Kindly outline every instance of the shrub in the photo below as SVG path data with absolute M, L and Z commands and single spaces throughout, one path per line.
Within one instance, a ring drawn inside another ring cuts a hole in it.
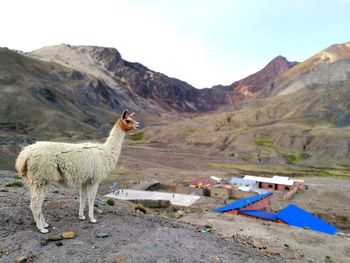
M 272 139 L 264 138 L 260 138 L 255 140 L 256 145 L 261 146 L 272 148 L 273 146 L 273 141 Z
M 147 213 L 147 212 L 146 208 L 142 205 L 141 204 L 137 204 L 136 206 L 135 204 L 134 210 L 137 211 L 137 210 L 142 212 L 143 213 Z
M 296 164 L 297 162 L 305 160 L 309 158 L 310 156 L 308 154 L 302 153 L 289 153 L 287 154 L 283 154 L 284 159 L 288 162 L 286 163 L 292 164 Z
M 134 133 L 128 134 L 128 139 L 135 141 L 142 140 L 143 138 L 143 132 L 138 132 Z
M 12 182 L 5 185 L 5 187 L 23 187 L 23 183 L 19 181 L 14 181 L 16 182 Z
M 108 205 L 113 206 L 115 203 L 116 202 L 112 199 L 107 199 L 106 202 Z
M 252 160 L 252 157 L 250 156 L 242 156 L 241 158 L 242 160 L 247 162 Z

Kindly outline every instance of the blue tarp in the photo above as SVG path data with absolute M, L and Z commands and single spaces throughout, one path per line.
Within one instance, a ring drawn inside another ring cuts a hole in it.
M 221 207 L 217 209 L 213 210 L 213 212 L 223 212 L 240 209 L 245 207 L 268 196 L 272 194 L 272 192 L 268 192 L 268 193 L 263 194 L 245 198 L 243 198 L 232 203 L 228 205 Z
M 336 233 L 336 229 L 335 227 L 320 219 L 306 211 L 296 206 L 296 205 L 291 204 L 286 207 L 275 214 L 276 216 L 277 217 L 286 223 L 293 226 L 302 228 L 306 228 L 321 232 L 327 233 L 332 235 Z
M 239 209 L 238 214 L 243 214 L 245 215 L 252 216 L 269 220 L 273 221 L 277 221 L 278 219 L 274 213 L 271 213 L 259 210 L 240 210 Z

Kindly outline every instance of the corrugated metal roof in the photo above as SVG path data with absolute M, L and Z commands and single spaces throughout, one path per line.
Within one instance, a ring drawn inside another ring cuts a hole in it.
M 307 228 L 332 235 L 336 233 L 336 228 L 319 218 L 304 210 L 293 204 L 291 204 L 286 207 L 275 214 L 278 218 L 290 225 L 297 227 L 303 228 Z
M 271 213 L 259 210 L 239 210 L 238 213 L 240 214 L 249 215 L 247 216 L 252 216 L 269 220 L 273 221 L 277 221 L 278 219 L 274 213 Z
M 279 184 L 292 186 L 294 184 L 294 180 L 293 179 L 289 179 L 289 177 L 275 176 L 274 176 L 271 178 L 255 176 L 246 175 L 243 179 L 252 180 L 254 180 L 258 182 L 270 183 L 275 184 Z
M 272 192 L 270 192 L 263 194 L 245 198 L 243 198 L 232 203 L 223 207 L 221 207 L 215 210 L 212 211 L 215 212 L 223 212 L 240 209 L 245 207 L 268 196 L 272 194 Z
M 216 184 L 216 181 L 212 179 L 208 178 L 195 178 L 197 179 L 194 179 L 190 182 L 190 186 L 203 187 L 208 187 L 213 185 Z
M 230 183 L 243 184 L 256 184 L 256 181 L 252 180 L 245 179 L 239 178 L 231 178 L 230 181 Z

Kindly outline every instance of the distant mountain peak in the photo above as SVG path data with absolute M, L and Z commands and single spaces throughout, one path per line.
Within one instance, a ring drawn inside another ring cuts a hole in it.
M 264 68 L 257 72 L 233 84 L 234 91 L 240 93 L 246 97 L 253 96 L 265 86 L 268 82 L 277 77 L 284 72 L 299 63 L 297 62 L 291 62 L 287 60 L 284 56 L 279 55 L 270 61 Z

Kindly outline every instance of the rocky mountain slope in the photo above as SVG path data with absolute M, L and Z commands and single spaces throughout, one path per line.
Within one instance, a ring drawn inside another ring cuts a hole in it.
M 298 62 L 289 62 L 284 56 L 278 56 L 268 63 L 264 68 L 257 72 L 253 74 L 230 85 L 230 89 L 246 97 L 254 96 L 268 83 L 272 80 L 279 76 L 284 72 L 298 64 Z
M 134 63 L 124 60 L 116 49 L 91 46 L 80 46 L 58 45 L 43 48 L 29 53 L 27 55 L 38 59 L 57 63 L 95 77 L 106 82 L 109 87 L 115 87 L 119 93 L 129 93 L 128 95 L 120 98 L 125 101 L 129 101 L 130 93 L 135 96 L 144 101 L 142 108 L 139 102 L 135 102 L 131 107 L 143 109 L 152 113 L 160 112 L 189 113 L 213 110 L 219 106 L 226 103 L 224 89 L 215 89 L 210 92 L 207 90 L 199 90 L 185 82 L 151 70 L 139 63 Z
M 0 130 L 8 135 L 30 135 L 34 138 L 71 137 L 82 135 L 87 138 L 91 134 L 105 134 L 107 129 L 122 110 L 126 108 L 139 112 L 139 118 L 148 124 L 180 116 L 187 113 L 197 113 L 211 111 L 228 104 L 234 105 L 244 99 L 242 84 L 253 88 L 250 92 L 257 92 L 257 85 L 261 86 L 267 81 L 287 69 L 291 64 L 282 57 L 278 57 L 271 62 L 261 71 L 233 85 L 225 87 L 219 86 L 208 89 L 197 89 L 182 81 L 151 70 L 139 63 L 133 63 L 123 60 L 117 49 L 88 46 L 56 45 L 40 49 L 27 54 L 23 54 L 6 49 L 0 49 L 0 90 L 2 102 L 0 108 Z
M 124 60 L 116 49 L 88 46 L 78 46 L 60 45 L 43 48 L 23 55 L 7 49 L 0 49 L 0 120 L 1 142 L 6 143 L 16 137 L 16 144 L 19 139 L 80 139 L 104 137 L 120 112 L 126 108 L 137 111 L 141 122 L 150 126 L 145 133 L 147 141 L 167 143 L 177 147 L 200 149 L 213 153 L 224 152 L 236 158 L 261 162 L 327 162 L 334 159 L 341 163 L 346 160 L 350 151 L 349 132 L 350 116 L 349 103 L 350 43 L 329 47 L 301 63 L 290 62 L 279 55 L 260 71 L 228 86 L 219 85 L 212 88 L 199 90 L 182 81 L 151 70 L 139 63 L 132 63 Z
M 257 94 L 256 98 L 244 101 L 238 109 L 227 108 L 223 111 L 186 120 L 163 127 L 149 129 L 147 134 L 149 141 L 166 142 L 176 147 L 201 150 L 211 153 L 225 153 L 233 158 L 241 161 L 269 163 L 279 162 L 297 164 L 330 166 L 335 165 L 347 165 L 350 152 L 350 63 L 349 55 L 350 45 L 348 44 L 335 45 L 322 51 L 309 59 L 284 72 L 278 77 L 269 81 Z M 178 131 L 175 135 L 174 130 Z

